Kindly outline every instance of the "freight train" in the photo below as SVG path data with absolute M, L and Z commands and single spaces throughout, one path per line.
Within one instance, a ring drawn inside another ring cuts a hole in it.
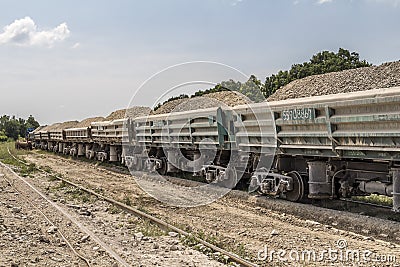
M 89 127 L 63 129 L 44 131 L 39 128 L 29 135 L 34 147 L 79 157 L 80 156 L 102 161 L 119 162 L 127 166 L 132 171 L 146 171 L 157 172 L 163 175 L 184 172 L 203 177 L 205 181 L 231 187 L 235 186 L 239 180 L 247 184 L 250 190 L 257 190 L 264 194 L 284 198 L 291 201 L 298 201 L 306 197 L 316 199 L 329 199 L 361 195 L 378 194 L 393 197 L 393 211 L 400 212 L 400 87 L 393 87 L 364 91 L 284 100 L 280 101 L 258 103 L 229 107 L 223 106 L 198 110 L 120 119 L 111 121 L 92 122 Z

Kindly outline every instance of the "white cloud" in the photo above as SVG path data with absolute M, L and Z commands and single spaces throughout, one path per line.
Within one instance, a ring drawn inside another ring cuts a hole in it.
M 231 3 L 232 6 L 235 6 L 239 3 L 243 1 L 244 0 L 233 0 Z
M 394 5 L 392 6 L 396 7 L 400 6 L 400 0 L 370 0 L 368 1 L 373 2 L 380 3 Z
M 74 49 L 78 48 L 80 45 L 80 43 L 78 42 L 74 44 L 71 48 Z
M 334 0 L 318 0 L 317 3 L 318 4 L 322 5 L 323 4 L 332 2 Z
M 384 4 L 391 5 L 395 7 L 400 7 L 400 0 L 365 0 L 363 1 L 373 3 Z M 320 5 L 333 2 L 333 0 L 317 0 L 316 3 Z M 294 4 L 298 4 L 298 0 L 295 0 L 294 3 Z M 354 0 L 350 0 L 351 3 Z
M 4 32 L 0 34 L 0 44 L 13 44 L 21 46 L 39 46 L 52 47 L 54 43 L 65 40 L 70 34 L 70 32 L 66 23 L 63 23 L 56 27 L 52 29 L 45 31 L 39 31 L 37 26 L 33 20 L 29 17 L 24 17 L 26 18 L 16 20 L 12 23 L 4 27 L 3 30 Z

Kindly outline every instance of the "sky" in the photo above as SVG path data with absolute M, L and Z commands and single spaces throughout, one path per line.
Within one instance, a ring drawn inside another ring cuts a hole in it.
M 312 55 L 323 50 L 336 51 L 341 47 L 359 53 L 360 57 L 376 65 L 386 62 L 400 60 L 400 0 L 198 0 L 138 1 L 130 0 L 44 1 L 0 0 L 0 113 L 25 117 L 31 114 L 42 124 L 82 119 L 95 116 L 107 116 L 110 112 L 132 105 L 154 106 L 163 94 L 175 85 L 191 80 L 216 82 L 230 78 L 244 81 L 249 75 L 254 74 L 262 81 L 268 76 L 280 70 L 289 70 L 292 64 L 308 61 Z M 163 77 L 156 74 L 168 68 Z M 186 90 L 198 90 L 199 85 Z M 201 61 L 197 64 L 181 64 Z

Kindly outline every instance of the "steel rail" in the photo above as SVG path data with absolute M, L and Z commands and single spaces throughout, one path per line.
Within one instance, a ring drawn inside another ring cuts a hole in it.
M 157 225 L 163 229 L 171 230 L 181 235 L 193 238 L 196 242 L 201 244 L 211 249 L 224 255 L 229 257 L 232 261 L 237 263 L 245 267 L 258 267 L 258 265 L 240 257 L 240 256 L 223 249 L 208 242 L 190 233 L 172 225 L 158 218 L 141 211 L 137 209 L 115 200 L 111 198 L 98 193 L 90 189 L 84 187 L 68 180 L 64 178 L 52 174 L 47 171 L 37 167 L 35 167 L 39 170 L 45 173 L 50 174 L 55 178 L 71 186 L 78 188 L 83 191 L 87 193 L 95 196 L 123 210 L 128 213 L 145 219 Z M 11 153 L 9 149 L 8 152 L 15 158 Z
M 113 258 L 121 264 L 122 266 L 129 267 L 130 265 L 105 243 L 90 230 L 79 222 L 74 218 L 70 215 L 66 211 L 51 200 L 45 195 L 37 189 L 31 184 L 20 176 L 9 167 L 0 161 L 0 165 L 4 167 L 8 170 L 15 176 L 27 185 L 51 205 L 60 212 L 80 229 L 88 235 L 99 245 Z M 11 152 L 7 146 L 8 153 L 16 160 L 26 165 L 30 165 L 25 162 L 15 157 Z M 49 173 L 39 168 L 35 168 L 42 172 L 47 174 Z M 79 254 L 77 254 L 80 258 L 84 257 Z M 73 252 L 75 250 L 72 248 Z M 87 261 L 85 258 L 85 262 Z
M 4 174 L 3 178 L 15 191 L 19 193 L 20 196 L 22 196 L 23 200 L 28 203 L 31 207 L 41 214 L 45 219 L 51 226 L 56 227 L 57 231 L 68 246 L 77 257 L 84 261 L 87 266 L 91 267 L 90 261 L 76 251 L 68 240 L 62 233 L 59 229 L 43 212 L 26 197 L 24 195 L 9 179 L 8 180 Z M 5 168 L 8 166 L 4 165 L 0 160 L 0 165 Z
M 382 205 L 380 204 L 372 203 L 356 200 L 349 199 L 343 198 L 339 198 L 339 200 L 344 202 L 357 204 L 370 206 L 380 208 L 387 209 L 391 210 L 393 208 L 390 206 Z

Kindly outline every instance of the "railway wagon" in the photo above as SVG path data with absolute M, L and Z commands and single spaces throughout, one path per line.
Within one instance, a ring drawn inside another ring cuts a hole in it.
M 62 129 L 52 129 L 54 130 L 50 130 L 47 132 L 48 136 L 48 142 L 47 149 L 54 152 L 59 152 L 59 148 L 61 144 L 65 141 L 65 131 Z M 64 145 L 62 150 L 66 150 L 67 149 Z M 62 152 L 66 154 L 66 152 L 64 151 L 60 151 Z
M 277 194 L 291 191 L 290 198 L 294 195 L 299 199 L 308 192 L 308 197 L 317 199 L 341 197 L 349 197 L 355 195 L 366 195 L 372 193 L 389 196 L 393 196 L 393 210 L 399 213 L 400 205 L 400 87 L 380 89 L 350 93 L 303 98 L 272 102 L 268 103 L 274 115 L 277 143 L 277 148 L 275 160 L 271 173 L 257 169 L 252 178 L 253 186 L 259 187 L 260 191 L 266 194 Z
M 36 147 L 39 147 L 40 149 L 47 150 L 49 146 L 49 142 L 50 138 L 49 136 L 49 132 L 44 129 L 43 129 L 36 133 L 35 134 L 35 141 L 37 141 L 37 143 Z M 37 138 L 39 139 L 36 139 Z
M 124 162 L 124 158 L 122 156 L 122 142 L 123 136 L 127 136 L 127 128 L 124 126 L 127 119 L 119 119 L 111 121 L 91 122 L 91 143 L 87 145 L 86 154 L 88 158 L 93 158 L 95 157 L 99 160 L 104 161 L 119 162 Z
M 204 174 L 208 181 L 223 180 L 225 176 L 225 169 L 229 163 L 230 151 L 231 147 L 234 146 L 234 137 L 233 128 L 230 124 L 231 120 L 230 112 L 216 107 L 206 109 L 140 117 L 134 119 L 130 121 L 129 132 L 129 137 L 124 144 L 124 152 L 127 166 L 131 169 L 136 170 L 158 171 L 161 174 L 174 173 L 183 171 L 193 173 L 196 175 Z
M 287 100 L 238 106 L 231 109 L 222 108 L 208 109 L 136 118 L 134 122 L 134 136 L 129 139 L 136 139 L 135 147 L 144 147 L 135 154 L 127 153 L 127 162 L 137 168 L 158 170 L 162 174 L 184 170 L 190 171 L 198 175 L 196 164 L 201 164 L 202 173 L 208 182 L 220 181 L 227 178 L 251 176 L 250 190 L 258 189 L 264 194 L 282 197 L 296 202 L 304 197 L 318 199 L 344 197 L 374 193 L 393 197 L 394 210 L 399 212 L 400 204 L 400 88 L 392 88 Z M 202 142 L 209 151 L 214 146 L 216 150 L 215 156 L 208 161 L 197 161 Z M 228 166 L 232 161 L 234 166 Z
M 29 139 L 32 143 L 33 148 L 40 148 L 41 133 L 40 131 L 46 126 L 40 126 L 38 127 L 28 134 L 28 141 Z
M 65 136 L 62 143 L 74 142 L 82 144 L 85 155 L 100 160 L 121 161 L 131 169 L 157 171 L 162 174 L 185 171 L 202 176 L 209 182 L 234 181 L 229 185 L 236 184 L 240 177 L 249 178 L 249 190 L 258 190 L 264 194 L 282 197 L 292 201 L 297 201 L 305 197 L 318 199 L 355 196 L 374 193 L 393 197 L 393 211 L 400 212 L 400 87 L 350 93 L 320 96 L 238 106 L 232 108 L 222 107 L 101 122 L 92 123 L 86 135 L 75 137 L 71 135 Z M 41 131 L 39 135 L 34 137 L 37 144 L 45 148 L 51 144 L 50 133 Z M 72 133 L 81 129 L 65 129 Z
M 69 128 L 64 130 L 65 136 L 64 141 L 59 143 L 59 147 L 58 152 L 62 153 L 69 154 L 73 156 L 86 156 L 86 149 L 92 144 L 91 131 L 91 127 L 81 127 L 77 128 Z

